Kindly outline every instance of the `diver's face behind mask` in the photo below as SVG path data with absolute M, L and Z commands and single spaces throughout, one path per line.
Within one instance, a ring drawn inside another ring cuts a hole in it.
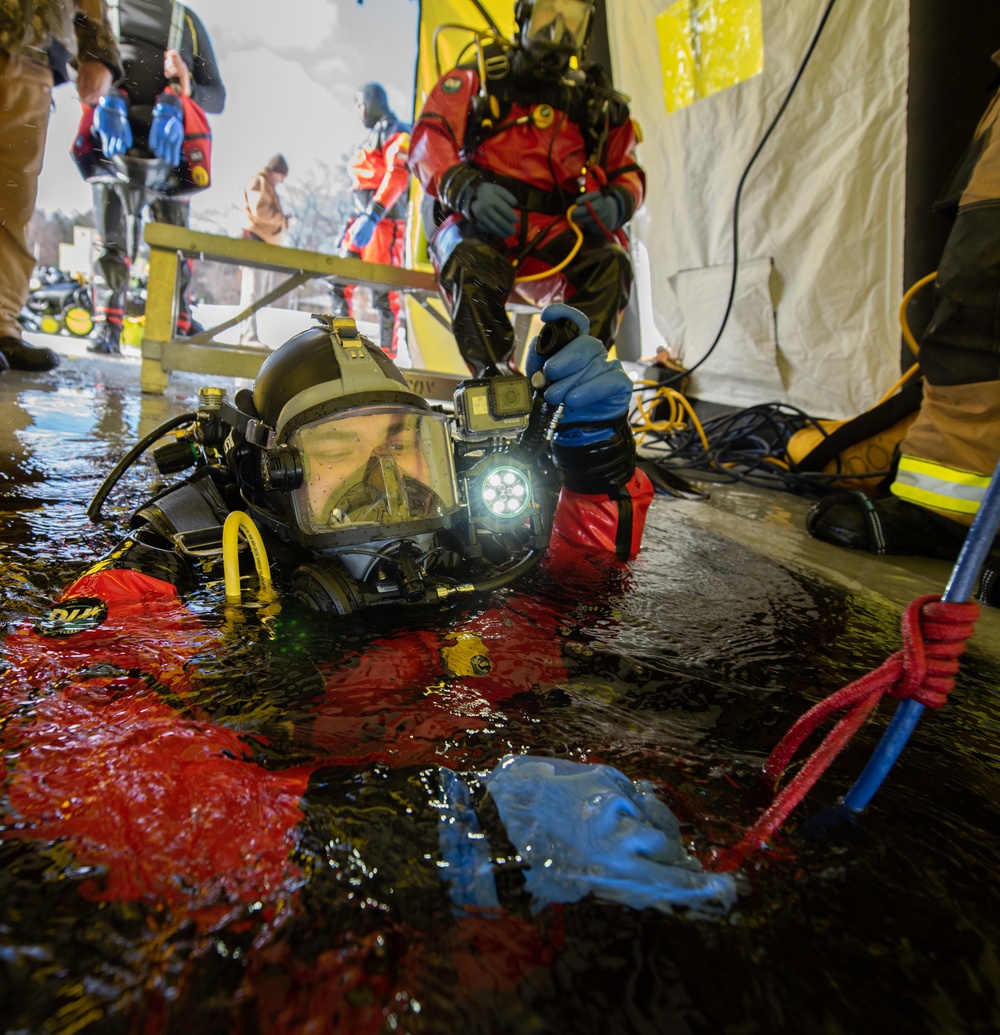
M 303 475 L 301 485 L 292 495 L 292 509 L 298 529 L 309 539 L 320 535 L 328 546 L 394 538 L 446 527 L 459 508 L 452 445 L 447 418 L 441 414 L 404 407 L 375 407 L 347 410 L 298 427 L 288 441 L 300 459 Z
M 536 0 L 522 31 L 522 43 L 530 50 L 555 50 L 581 57 L 587 43 L 593 9 L 592 0 Z

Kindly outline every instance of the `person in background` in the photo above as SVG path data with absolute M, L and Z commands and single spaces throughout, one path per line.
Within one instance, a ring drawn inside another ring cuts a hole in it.
M 414 127 L 410 165 L 431 202 L 424 217 L 431 258 L 461 354 L 475 377 L 506 369 L 511 362 L 515 337 L 505 308 L 511 296 L 537 306 L 556 300 L 571 304 L 590 318 L 592 333 L 611 349 L 634 276 L 623 228 L 643 201 L 646 178 L 635 157 L 638 134 L 624 97 L 614 90 L 607 70 L 584 60 L 595 14 L 594 0 L 517 0 L 514 47 L 501 41 L 484 48 L 481 61 L 449 71 L 434 87 Z
M 244 187 L 243 202 L 245 224 L 241 234 L 242 238 L 277 245 L 281 245 L 289 225 L 289 218 L 284 212 L 276 189 L 285 179 L 288 173 L 287 159 L 280 153 L 272 156 L 266 164 Z M 274 270 L 251 267 L 244 267 L 242 272 L 240 308 L 245 309 L 272 289 L 274 284 Z M 256 312 L 252 312 L 240 325 L 239 334 L 241 343 L 258 344 L 259 340 Z
M 121 0 L 116 4 L 118 41 L 125 73 L 117 89 L 103 96 L 94 111 L 85 111 L 73 149 L 82 173 L 92 181 L 97 228 L 104 243 L 96 261 L 94 283 L 95 325 L 88 351 L 113 355 L 119 352 L 129 280 L 128 218 L 120 188 L 120 181 L 98 168 L 118 155 L 155 156 L 171 170 L 181 167 L 195 173 L 194 183 L 171 184 L 148 205 L 154 221 L 185 227 L 189 225 L 191 192 L 209 185 L 206 167 L 187 169 L 193 154 L 183 148 L 191 134 L 186 100 L 193 102 L 201 116 L 223 112 L 226 90 L 207 31 L 193 10 L 168 0 Z M 190 296 L 191 264 L 182 262 L 179 272 L 180 292 L 176 330 L 182 336 L 197 330 L 192 321 Z
M 399 267 L 403 265 L 409 178 L 410 126 L 399 119 L 390 109 L 386 92 L 380 84 L 372 82 L 360 86 L 355 95 L 356 109 L 368 135 L 349 163 L 355 214 L 342 235 L 342 254 L 369 262 Z M 373 296 L 373 306 L 379 313 L 380 325 L 379 345 L 391 359 L 397 359 L 401 335 L 401 299 L 398 292 L 377 290 Z M 333 313 L 342 316 L 356 316 L 352 303 L 355 286 L 332 283 Z
M 831 494 L 813 507 L 806 520 L 810 535 L 833 544 L 878 554 L 919 555 L 955 561 L 986 492 L 1000 456 L 1000 333 L 996 316 L 1000 309 L 1000 90 L 993 97 L 936 208 L 955 219 L 942 254 L 935 285 L 935 309 L 920 342 L 919 359 L 925 385 L 918 415 L 900 444 L 898 467 L 885 495 L 875 498 L 861 491 Z M 995 544 L 981 576 L 979 600 L 987 605 L 1000 606 L 1000 548 Z M 1000 64 L 1000 51 L 993 60 Z
M 77 92 L 84 103 L 95 104 L 121 75 L 121 61 L 103 0 L 53 0 L 46 4 L 27 5 L 17 0 L 0 0 L 0 257 L 0 372 L 10 367 L 23 370 L 50 370 L 60 361 L 54 350 L 32 346 L 23 341 L 18 316 L 26 301 L 35 260 L 27 244 L 26 231 L 34 211 L 46 140 L 53 86 L 75 79 Z

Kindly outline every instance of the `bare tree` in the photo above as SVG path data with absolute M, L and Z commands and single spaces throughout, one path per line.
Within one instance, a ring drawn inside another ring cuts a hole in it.
M 332 253 L 338 251 L 340 238 L 353 210 L 350 184 L 345 171 L 334 175 L 327 163 L 319 163 L 318 168 L 312 167 L 286 191 L 292 218 L 289 234 L 288 244 L 293 247 L 314 251 Z

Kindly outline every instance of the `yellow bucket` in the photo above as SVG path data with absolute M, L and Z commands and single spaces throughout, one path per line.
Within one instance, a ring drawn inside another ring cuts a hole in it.
M 124 319 L 121 339 L 122 343 L 130 346 L 139 347 L 142 342 L 145 318 L 143 315 L 139 317 L 127 317 Z

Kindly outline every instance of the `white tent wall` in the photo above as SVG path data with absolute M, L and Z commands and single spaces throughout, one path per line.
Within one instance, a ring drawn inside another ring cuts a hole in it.
M 849 417 L 872 405 L 898 378 L 905 204 L 908 4 L 903 0 L 882 4 L 837 0 L 794 96 L 749 175 L 740 202 L 737 292 L 725 333 L 713 355 L 697 371 L 689 392 L 698 399 L 729 405 L 784 401 L 819 417 Z M 665 341 L 689 366 L 705 355 L 721 324 L 730 288 L 733 250 L 733 208 L 740 177 L 786 95 L 828 0 L 761 0 L 763 72 L 669 114 L 666 110 L 656 20 L 675 0 L 608 0 L 608 29 L 617 86 L 631 97 L 632 111 L 644 134 L 639 155 L 648 177 L 647 199 L 632 222 L 643 355 Z

